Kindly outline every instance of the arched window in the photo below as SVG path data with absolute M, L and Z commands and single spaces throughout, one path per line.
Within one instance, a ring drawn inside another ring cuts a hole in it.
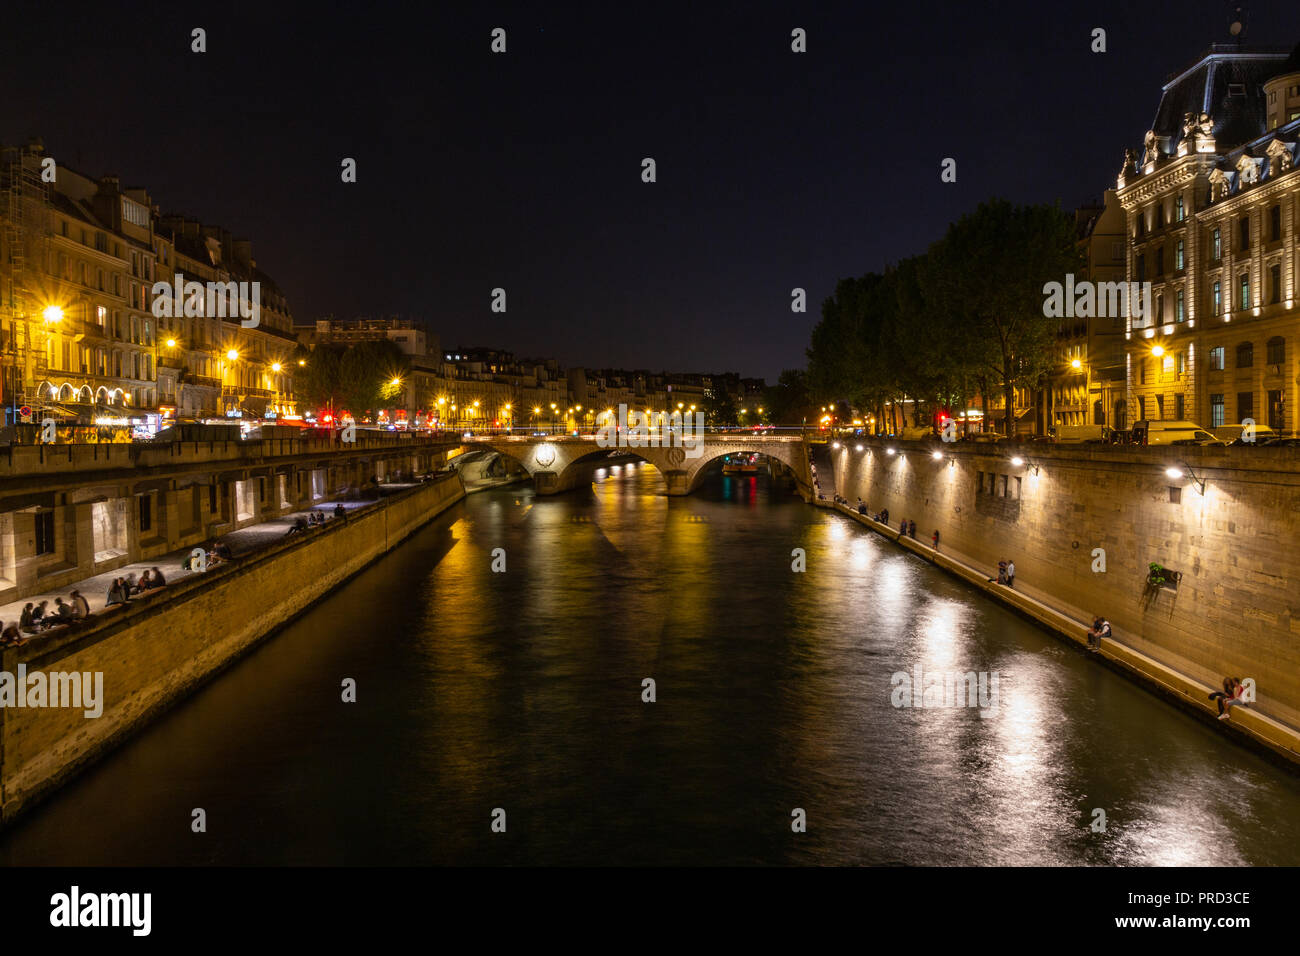
M 1249 342 L 1239 343 L 1236 352 L 1237 358 L 1236 365 L 1237 369 L 1253 367 L 1253 344 Z
M 1279 335 L 1268 340 L 1267 345 L 1267 364 L 1274 365 L 1281 365 L 1285 364 L 1285 339 Z

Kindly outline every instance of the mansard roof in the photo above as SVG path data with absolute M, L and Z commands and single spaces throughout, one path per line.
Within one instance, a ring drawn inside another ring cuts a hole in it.
M 1263 83 L 1283 70 L 1288 59 L 1286 50 L 1250 50 L 1231 44 L 1216 44 L 1199 61 L 1166 84 L 1151 128 L 1160 136 L 1170 137 L 1170 142 L 1177 142 L 1182 136 L 1183 121 L 1186 114 L 1208 113 L 1213 120 L 1213 135 L 1220 150 L 1229 149 L 1255 139 L 1265 132 L 1266 110 Z

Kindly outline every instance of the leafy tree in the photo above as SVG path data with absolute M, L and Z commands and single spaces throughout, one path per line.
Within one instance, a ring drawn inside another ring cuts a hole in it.
M 306 365 L 299 368 L 294 380 L 296 394 L 318 409 L 332 405 L 337 413 L 347 409 L 358 420 L 370 412 L 383 407 L 404 392 L 404 384 L 393 384 L 394 380 L 402 382 L 409 373 L 409 361 L 398 345 L 386 340 L 360 342 L 347 347 L 328 345 L 318 346 L 310 352 Z
M 806 371 L 799 369 L 786 369 L 781 372 L 776 384 L 765 389 L 763 401 L 765 421 L 781 425 L 791 425 L 798 424 L 809 416 L 812 404 L 808 388 Z
M 1004 200 L 992 200 L 951 225 L 945 237 L 928 251 L 928 285 L 937 309 L 949 317 L 948 325 L 954 348 L 964 356 L 972 379 L 983 381 L 985 387 L 1001 387 L 1004 392 L 1006 433 L 1014 431 L 1014 394 L 1017 387 L 1036 388 L 1051 365 L 1058 321 L 1044 316 L 1042 287 L 1049 281 L 1062 281 L 1067 273 L 1079 271 L 1081 263 L 1072 219 L 1055 206 L 1039 205 L 1016 206 Z
M 738 409 L 730 395 L 726 391 L 715 387 L 711 396 L 706 396 L 703 401 L 703 409 L 705 416 L 705 421 L 708 426 L 735 426 L 738 422 L 739 416 Z

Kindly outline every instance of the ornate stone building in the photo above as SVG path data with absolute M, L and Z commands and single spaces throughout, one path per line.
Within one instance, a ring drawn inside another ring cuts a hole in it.
M 1295 308 L 1298 289 L 1297 231 L 1300 226 L 1300 174 L 1296 170 L 1300 120 L 1300 52 L 1253 50 L 1235 44 L 1218 44 L 1167 83 L 1141 154 L 1128 149 L 1115 191 L 1126 216 L 1127 280 L 1152 283 L 1150 318 L 1130 317 L 1125 329 L 1128 424 L 1140 419 L 1190 419 L 1210 428 L 1250 419 L 1285 433 L 1297 431 L 1296 404 L 1300 397 L 1300 311 Z
M 90 178 L 47 155 L 39 139 L 22 147 L 0 147 L 0 400 L 10 418 L 25 406 L 35 421 L 48 417 L 81 424 L 217 416 L 236 411 L 246 418 L 293 410 L 289 357 L 296 346 L 288 304 L 271 279 L 257 268 L 248 241 L 233 239 L 227 231 L 159 213 L 144 188 L 121 188 L 117 177 Z M 176 273 L 200 283 L 258 282 L 260 305 L 257 328 L 244 328 L 238 319 L 205 314 L 207 301 L 200 302 L 197 315 L 160 316 L 154 293 L 155 283 L 172 284 Z

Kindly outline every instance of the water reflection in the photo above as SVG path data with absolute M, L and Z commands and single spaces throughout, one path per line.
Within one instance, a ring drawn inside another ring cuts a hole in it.
M 331 596 L 209 687 L 73 784 L 0 842 L 0 863 L 406 863 L 1241 864 L 1300 863 L 1300 785 L 1295 777 L 1262 761 L 907 554 L 844 519 L 773 493 L 766 479 L 712 475 L 696 497 L 668 498 L 653 467 L 623 463 L 594 465 L 592 488 L 541 500 L 526 485 L 477 495 Z M 961 706 L 894 707 L 892 675 L 998 673 L 996 712 Z M 198 805 L 222 822 L 201 842 L 188 833 L 189 810 Z M 358 680 L 358 704 L 344 707 L 336 691 L 344 675 Z M 492 835 L 487 824 L 494 807 L 508 811 L 508 839 Z M 808 833 L 792 834 L 789 814 L 796 806 L 808 812 Z M 1089 828 L 1098 807 L 1106 812 L 1105 832 Z M 655 681 L 656 702 L 642 702 L 646 678 Z M 806 572 L 791 570 L 798 547 L 806 553 Z M 505 572 L 492 572 L 495 549 L 504 549 Z

